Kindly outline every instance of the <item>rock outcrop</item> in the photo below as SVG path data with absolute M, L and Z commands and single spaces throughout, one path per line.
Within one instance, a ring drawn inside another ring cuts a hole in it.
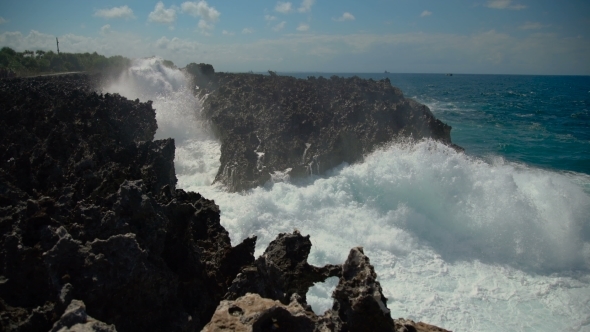
M 196 193 L 175 189 L 174 155 L 175 148 L 173 139 L 153 141 L 157 125 L 152 104 L 128 100 L 118 95 L 99 95 L 92 91 L 93 80 L 84 75 L 0 80 L 0 330 L 38 331 L 51 329 L 70 303 L 64 298 L 83 300 L 89 315 L 108 324 L 114 324 L 119 331 L 154 330 L 198 330 L 207 323 L 225 292 L 241 267 L 253 262 L 255 239 L 250 239 L 235 247 L 231 246 L 228 232 L 219 224 L 219 206 Z
M 245 74 L 210 73 L 206 75 L 199 74 L 193 79 L 201 84 L 197 92 L 204 100 L 204 114 L 211 122 L 217 135 L 221 141 L 221 163 L 215 181 L 223 184 L 231 191 L 240 191 L 262 185 L 278 172 L 287 173 L 292 179 L 313 174 L 323 174 L 328 170 L 344 162 L 351 163 L 362 160 L 363 156 L 381 145 L 400 139 L 408 138 L 415 139 L 431 138 L 451 145 L 450 127 L 434 117 L 427 107 L 403 96 L 400 90 L 392 86 L 388 78 L 378 81 L 361 79 L 357 77 L 343 78 L 334 76 L 329 79 L 310 77 L 306 80 L 286 76 Z
M 373 332 L 377 331 L 400 332 L 449 332 L 435 326 L 403 319 L 392 319 L 374 269 L 361 247 L 352 248 L 348 257 L 342 266 L 331 265 L 320 268 L 309 266 L 306 261 L 311 247 L 308 237 L 301 236 L 297 231 L 292 234 L 281 234 L 270 244 L 265 253 L 253 264 L 244 268 L 233 282 L 228 293 L 218 307 L 210 322 L 205 326 L 204 331 L 295 331 L 305 332 L 338 331 Z M 301 294 L 305 294 L 310 284 L 310 278 L 319 281 L 324 281 L 328 276 L 339 276 L 339 282 L 332 296 L 334 300 L 333 307 L 322 315 L 316 315 Z M 323 269 L 324 273 L 310 272 L 310 270 L 319 271 Z
M 196 193 L 177 189 L 174 167 L 174 139 L 153 140 L 157 125 L 152 104 L 128 100 L 118 95 L 94 93 L 96 78 L 84 75 L 0 80 L 0 331 L 193 331 L 204 330 L 269 331 L 446 331 L 407 320 L 392 320 L 374 270 L 361 248 L 353 248 L 345 264 L 316 267 L 306 263 L 312 245 L 308 237 L 297 233 L 279 235 L 258 259 L 254 260 L 255 237 L 249 238 L 232 248 L 228 233 L 221 225 L 218 205 Z M 341 278 L 334 294 L 334 307 L 322 315 L 315 315 L 304 298 L 310 286 L 332 276 Z
M 327 265 L 323 267 L 315 267 L 307 263 L 307 258 L 311 249 L 311 242 L 308 236 L 303 236 L 296 231 L 292 234 L 281 233 L 269 245 L 263 254 L 251 265 L 245 267 L 237 276 L 229 288 L 228 292 L 223 298 L 228 299 L 235 299 L 248 293 L 256 293 L 264 297 L 279 301 L 286 305 L 290 302 L 292 296 L 296 295 L 305 302 L 307 292 L 311 286 L 318 282 L 324 282 L 327 278 L 341 275 L 341 267 L 336 265 Z

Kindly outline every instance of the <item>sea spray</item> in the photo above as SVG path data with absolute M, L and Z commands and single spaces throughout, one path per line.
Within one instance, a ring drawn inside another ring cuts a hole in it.
M 499 327 L 518 330 L 582 326 L 588 319 L 590 291 L 588 272 L 589 254 L 587 237 L 581 230 L 590 212 L 590 198 L 565 175 L 501 161 L 491 164 L 457 152 L 439 143 L 426 141 L 412 145 L 395 144 L 368 156 L 363 163 L 336 168 L 327 178 L 312 177 L 304 184 L 276 183 L 241 194 L 228 194 L 215 187 L 191 186 L 180 174 L 178 183 L 188 190 L 196 190 L 215 200 L 222 210 L 222 222 L 236 243 L 247 236 L 259 236 L 256 254 L 260 255 L 266 246 L 278 233 L 291 231 L 295 228 L 310 234 L 313 245 L 310 260 L 311 264 L 342 263 L 350 247 L 362 245 L 374 264 L 394 315 L 422 320 L 457 330 L 494 330 Z M 312 290 L 308 299 L 317 313 L 330 307 L 332 286 L 322 285 Z M 497 320 L 500 315 L 503 319 L 499 326 Z
M 210 184 L 219 166 L 220 144 L 211 137 L 199 118 L 200 106 L 186 85 L 153 83 L 181 78 L 175 72 L 171 75 L 155 61 L 138 61 L 136 66 L 153 69 L 130 71 L 137 87 L 147 86 L 145 94 L 127 94 L 112 87 L 110 92 L 120 92 L 129 97 L 154 100 L 159 126 L 157 137 L 175 137 L 177 146 L 175 165 L 180 188 L 199 192 L 220 206 L 223 224 L 235 244 L 250 235 L 258 235 L 256 256 L 281 232 L 290 232 L 295 228 L 310 236 L 313 244 L 310 260 L 312 264 L 342 263 L 351 247 L 362 245 L 375 266 L 393 316 L 426 321 L 454 330 L 475 331 L 520 330 L 588 330 L 590 326 L 590 297 L 588 217 L 590 213 L 590 199 L 581 186 L 588 183 L 587 175 L 544 170 L 507 161 L 500 157 L 482 159 L 459 153 L 437 142 L 424 141 L 413 144 L 392 144 L 367 156 L 363 163 L 339 166 L 326 177 L 311 176 L 297 184 L 288 182 L 288 178 L 244 193 L 228 193 Z M 329 297 L 336 282 L 321 284 L 310 291 L 307 298 L 316 312 L 321 312 L 331 305 Z

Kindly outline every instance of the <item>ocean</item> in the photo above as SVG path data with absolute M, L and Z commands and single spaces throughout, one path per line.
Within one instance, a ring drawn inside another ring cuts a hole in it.
M 129 98 L 154 101 L 159 126 L 156 138 L 174 137 L 176 142 L 175 165 L 179 188 L 199 192 L 220 206 L 222 225 L 228 230 L 234 245 L 251 235 L 258 237 L 255 255 L 259 256 L 278 233 L 296 230 L 309 235 L 313 245 L 309 260 L 314 265 L 343 263 L 351 247 L 362 246 L 375 268 L 394 318 L 402 317 L 437 325 L 455 331 L 590 331 L 590 77 L 415 74 L 358 74 L 298 73 L 291 76 L 357 76 L 375 80 L 387 77 L 409 97 L 428 105 L 435 116 L 453 127 L 452 141 L 466 149 L 463 154 L 435 141 L 393 143 L 366 156 L 362 163 L 339 165 L 324 176 L 313 176 L 294 185 L 278 173 L 265 186 L 242 193 L 228 193 L 212 183 L 219 166 L 220 144 L 208 130 L 207 122 L 200 117 L 201 102 L 194 98 L 181 72 L 161 66 L 161 58 L 135 60 L 134 66 L 117 81 L 103 87 L 103 91 L 120 93 Z M 331 307 L 330 295 L 338 280 L 332 278 L 310 289 L 307 298 L 317 314 Z

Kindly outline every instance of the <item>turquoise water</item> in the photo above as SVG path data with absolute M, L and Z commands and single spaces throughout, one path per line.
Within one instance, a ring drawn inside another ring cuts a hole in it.
M 176 143 L 175 166 L 179 188 L 199 192 L 220 206 L 222 225 L 227 229 L 234 245 L 251 235 L 257 235 L 256 256 L 281 232 L 292 232 L 295 228 L 309 235 L 313 245 L 308 261 L 317 266 L 343 263 L 351 247 L 363 246 L 376 271 L 393 316 L 425 321 L 455 331 L 590 331 L 590 177 L 588 168 L 588 78 L 560 77 L 390 74 L 391 83 L 401 88 L 405 95 L 429 105 L 435 115 L 453 126 L 452 139 L 467 150 L 461 154 L 442 144 L 427 140 L 413 144 L 395 143 L 369 154 L 363 162 L 350 165 L 342 164 L 321 177 L 312 176 L 301 183 L 292 183 L 278 171 L 265 186 L 242 193 L 230 193 L 211 183 L 220 165 L 220 143 L 208 134 L 207 123 L 200 118 L 201 102 L 195 99 L 179 72 L 160 65 L 161 58 L 136 61 L 133 68 L 105 90 L 120 93 L 132 99 L 153 100 L 158 124 L 157 138 L 173 137 Z M 321 313 L 332 305 L 331 296 L 336 281 L 332 280 L 311 288 L 306 297 L 316 313 Z M 383 74 L 358 75 L 379 80 Z

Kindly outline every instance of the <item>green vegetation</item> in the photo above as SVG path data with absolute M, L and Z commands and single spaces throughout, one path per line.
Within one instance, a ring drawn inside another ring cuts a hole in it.
M 37 75 L 35 74 L 79 71 L 109 73 L 119 72 L 128 68 L 131 64 L 131 60 L 127 58 L 120 56 L 105 57 L 96 53 L 61 53 L 57 54 L 52 51 L 45 52 L 41 50 L 33 51 L 26 50 L 23 52 L 17 52 L 8 47 L 3 47 L 0 51 L 0 68 L 5 68 L 14 72 L 20 76 Z

